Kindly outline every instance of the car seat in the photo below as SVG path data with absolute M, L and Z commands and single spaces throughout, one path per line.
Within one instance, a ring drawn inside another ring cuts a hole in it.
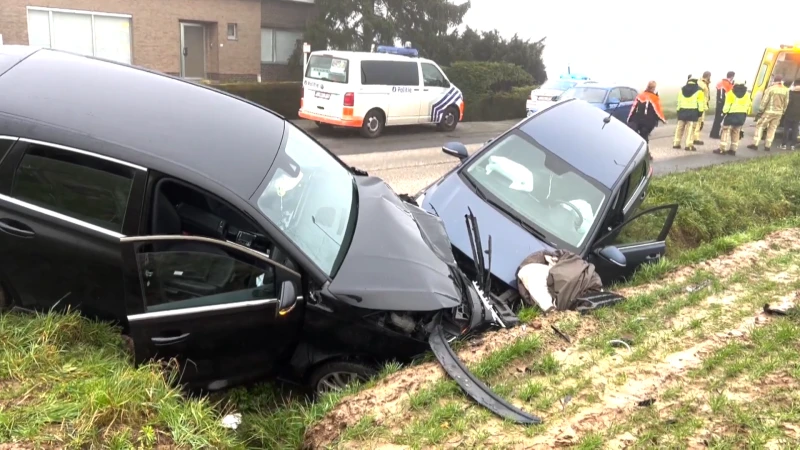
M 154 242 L 154 251 L 160 254 L 157 266 L 152 268 L 156 270 L 161 287 L 171 293 L 181 293 L 193 296 L 204 296 L 218 293 L 230 280 L 233 274 L 235 262 L 223 249 L 207 243 L 186 241 L 175 241 L 171 242 Z M 154 203 L 151 227 L 152 235 L 184 235 L 181 219 L 176 208 L 164 194 L 159 192 Z M 201 253 L 207 255 L 216 255 L 220 258 L 190 258 L 185 253 Z

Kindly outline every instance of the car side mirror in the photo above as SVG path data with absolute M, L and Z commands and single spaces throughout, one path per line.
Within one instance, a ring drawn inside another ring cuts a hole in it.
M 624 267 L 628 264 L 625 255 L 615 246 L 606 246 L 595 251 L 596 254 L 605 260 L 620 267 Z
M 610 108 L 616 108 L 620 103 L 620 99 L 616 98 L 609 98 L 607 102 L 607 106 Z
M 294 282 L 286 280 L 282 284 L 279 299 L 279 314 L 284 315 L 292 311 L 297 303 L 297 294 Z
M 442 148 L 443 153 L 457 158 L 462 161 L 468 157 L 468 153 L 467 149 L 465 145 L 459 142 L 450 142 L 445 144 Z

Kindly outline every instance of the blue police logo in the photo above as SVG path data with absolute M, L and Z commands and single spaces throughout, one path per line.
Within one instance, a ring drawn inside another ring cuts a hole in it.
M 320 90 L 324 90 L 324 85 L 320 84 L 319 87 Z
M 396 92 L 397 91 L 397 87 L 393 87 L 392 90 L 392 92 Z

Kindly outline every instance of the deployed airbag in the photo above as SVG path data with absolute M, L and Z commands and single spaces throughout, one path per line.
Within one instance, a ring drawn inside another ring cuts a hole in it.
M 535 253 L 524 259 L 517 272 L 518 288 L 523 301 L 533 306 L 538 304 L 530 291 L 537 292 L 541 287 L 533 284 L 530 290 L 525 283 L 525 279 L 520 277 L 520 273 L 526 274 L 528 269 L 524 271 L 525 267 L 531 264 L 540 264 L 549 265 L 547 280 L 547 289 L 552 297 L 556 309 L 560 311 L 573 310 L 577 307 L 579 298 L 590 293 L 601 291 L 603 287 L 601 278 L 595 271 L 594 265 L 586 261 L 576 254 L 563 250 L 545 251 Z

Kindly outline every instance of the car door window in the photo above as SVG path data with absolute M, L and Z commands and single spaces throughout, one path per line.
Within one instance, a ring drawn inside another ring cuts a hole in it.
M 26 152 L 16 169 L 11 190 L 11 196 L 39 207 L 115 232 L 121 232 L 135 173 L 133 168 L 104 159 L 76 152 L 58 149 L 41 145 L 32 145 Z
M 634 100 L 636 95 L 636 93 L 630 89 L 628 88 L 622 88 L 621 91 L 621 101 L 624 102 L 629 102 Z
M 150 243 L 139 246 L 136 252 L 136 260 L 143 291 L 146 313 L 213 307 L 235 306 L 249 302 L 277 300 L 278 291 L 276 287 L 275 267 L 247 253 L 218 244 L 194 240 L 177 240 L 160 243 Z
M 622 98 L 621 90 L 619 88 L 615 88 L 610 91 L 608 98 L 610 102 L 611 99 L 615 99 L 619 101 L 625 101 Z
M 598 241 L 597 247 L 601 247 L 609 245 L 620 247 L 656 242 L 664 242 L 674 220 L 678 206 L 670 204 L 656 207 L 646 210 L 627 221 Z
M 647 160 L 645 159 L 636 166 L 628 178 L 627 190 L 624 202 L 621 207 L 626 208 L 629 204 L 631 200 L 636 193 L 638 188 L 641 184 L 645 176 L 647 168 Z
M 443 75 L 437 67 L 432 64 L 428 63 L 421 63 L 423 77 L 424 87 L 449 87 L 449 84 Z

